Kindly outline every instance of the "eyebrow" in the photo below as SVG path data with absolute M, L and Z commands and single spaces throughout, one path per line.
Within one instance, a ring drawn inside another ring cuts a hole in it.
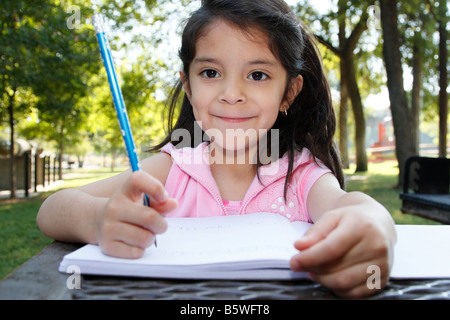
M 205 62 L 210 63 L 219 64 L 221 63 L 217 60 L 213 58 L 203 57 L 199 57 L 201 58 L 195 58 L 193 61 L 193 63 L 201 63 Z
M 249 62 L 248 64 L 251 65 L 268 65 L 273 66 L 277 64 L 277 62 L 272 60 L 267 60 L 261 59 L 259 60 L 254 60 Z
M 258 59 L 250 61 L 246 64 L 251 65 L 266 65 L 273 66 L 277 64 L 277 62 L 272 60 Z M 195 58 L 193 61 L 193 63 L 204 63 L 204 62 L 217 64 L 221 64 L 219 60 L 213 58 L 205 57 L 198 57 L 200 58 Z

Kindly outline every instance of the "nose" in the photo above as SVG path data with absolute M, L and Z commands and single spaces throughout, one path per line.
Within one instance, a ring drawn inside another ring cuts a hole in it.
M 219 102 L 224 103 L 230 104 L 232 105 L 245 103 L 246 99 L 244 91 L 245 91 L 245 84 L 233 77 L 231 77 L 223 82 L 223 86 L 222 91 L 219 97 Z

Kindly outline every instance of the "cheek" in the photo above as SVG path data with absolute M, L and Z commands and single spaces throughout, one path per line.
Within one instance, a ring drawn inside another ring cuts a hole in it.
M 192 106 L 194 115 L 197 121 L 201 120 L 206 121 L 207 117 L 208 117 L 209 113 L 210 106 L 212 106 L 216 100 L 216 94 L 213 88 L 208 87 L 206 88 L 200 88 L 193 84 L 192 85 L 192 93 L 190 98 L 190 102 Z
M 263 113 L 265 117 L 264 123 L 265 127 L 271 128 L 276 121 L 279 115 L 283 102 L 281 98 L 280 99 L 271 97 L 267 97 Z
M 194 97 L 190 99 L 193 110 L 193 113 L 196 121 L 205 121 L 206 119 L 205 115 L 207 114 L 207 109 L 203 103 L 202 105 L 202 101 L 199 101 Z

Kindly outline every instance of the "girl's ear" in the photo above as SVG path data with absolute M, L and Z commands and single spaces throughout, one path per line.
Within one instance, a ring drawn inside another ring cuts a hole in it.
M 300 93 L 302 91 L 303 85 L 303 77 L 300 75 L 296 76 L 298 77 L 292 79 L 289 86 L 286 98 L 283 102 L 282 105 L 283 112 L 288 110 L 291 105 L 295 99 Z
M 184 89 L 186 93 L 188 98 L 190 99 L 191 97 L 191 91 L 188 79 L 188 76 L 182 71 L 179 72 L 181 81 Z

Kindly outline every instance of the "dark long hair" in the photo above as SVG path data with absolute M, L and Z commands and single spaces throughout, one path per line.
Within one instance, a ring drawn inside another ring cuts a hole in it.
M 300 75 L 304 78 L 303 89 L 290 106 L 286 117 L 280 113 L 272 129 L 278 129 L 280 138 L 278 155 L 288 154 L 289 164 L 285 186 L 285 192 L 292 175 L 295 153 L 305 148 L 309 149 L 314 157 L 320 160 L 331 170 L 338 180 L 342 188 L 344 188 L 344 177 L 339 152 L 333 140 L 336 127 L 336 118 L 332 104 L 329 86 L 323 70 L 321 57 L 316 44 L 315 38 L 296 16 L 288 5 L 282 0 L 202 0 L 201 8 L 194 12 L 185 27 L 182 37 L 182 44 L 179 54 L 182 62 L 185 75 L 189 78 L 190 65 L 196 55 L 196 42 L 209 25 L 218 19 L 222 19 L 247 32 L 256 27 L 268 34 L 270 48 L 286 70 L 288 78 L 285 96 L 287 95 L 291 80 Z M 195 120 L 192 107 L 185 93 L 184 94 L 177 121 L 173 124 L 180 96 L 183 92 L 182 80 L 180 79 L 170 95 L 168 113 L 168 125 L 169 135 L 159 144 L 151 149 L 157 151 L 170 141 L 176 146 L 180 141 L 173 141 L 172 134 L 176 129 L 187 129 L 191 135 L 191 147 L 195 147 L 194 134 Z

